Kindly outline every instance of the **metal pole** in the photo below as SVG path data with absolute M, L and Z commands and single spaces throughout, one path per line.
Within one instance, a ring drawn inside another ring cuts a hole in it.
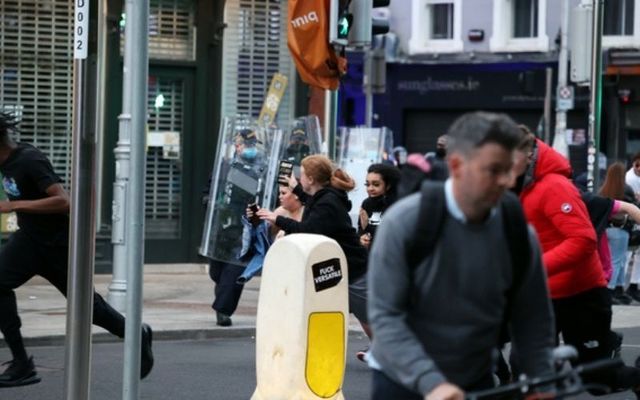
M 132 93 L 130 132 L 131 151 L 129 188 L 126 202 L 129 215 L 126 220 L 127 227 L 125 241 L 128 245 L 126 256 L 128 292 L 126 300 L 126 315 L 123 384 L 123 400 L 137 400 L 139 396 L 141 332 L 144 249 L 144 198 L 145 176 L 145 153 L 147 109 L 148 63 L 148 30 L 149 0 L 126 0 L 126 14 L 127 18 L 125 42 L 133 53 L 130 66 Z
M 590 91 L 589 116 L 588 151 L 587 169 L 588 179 L 587 186 L 589 191 L 593 191 L 598 188 L 599 174 L 596 170 L 600 136 L 601 90 L 601 79 L 602 63 L 601 46 L 603 18 L 602 17 L 602 0 L 593 0 L 593 16 L 592 23 L 593 27 L 592 36 L 592 49 Z
M 373 53 L 369 48 L 365 53 L 365 64 L 363 82 L 365 97 L 365 127 L 372 127 L 373 115 L 373 95 L 372 91 L 373 71 Z
M 96 85 L 97 91 L 95 111 L 96 109 L 96 135 L 97 139 L 96 160 L 96 179 L 95 183 L 96 191 L 96 205 L 95 209 L 99 211 L 96 214 L 96 231 L 98 231 L 102 222 L 102 216 L 100 211 L 102 208 L 102 186 L 104 171 L 103 160 L 104 138 L 104 96 L 106 84 L 106 53 L 107 29 L 106 25 L 107 3 L 105 0 L 98 3 L 98 12 L 97 27 L 98 31 L 97 52 L 97 74 Z
M 551 134 L 550 130 L 551 126 L 551 113 L 552 91 L 552 82 L 553 72 L 552 68 L 546 68 L 545 72 L 546 72 L 545 98 L 544 103 L 544 139 L 545 143 L 550 144 L 550 138 Z
M 89 11 L 88 0 L 75 0 L 73 106 L 72 149 L 72 171 L 69 252 L 68 297 L 68 304 L 66 330 L 64 398 L 68 400 L 86 400 L 90 398 L 91 354 L 91 332 L 93 305 L 93 282 L 95 243 L 95 194 L 94 190 L 95 168 L 95 130 L 87 128 L 86 107 L 86 75 Z
M 325 114 L 324 123 L 325 137 L 327 138 L 328 146 L 328 155 L 332 160 L 336 160 L 337 153 L 336 152 L 337 117 L 338 97 L 338 91 L 325 90 Z
M 137 54 L 137 50 L 131 36 L 132 32 L 133 17 L 128 7 L 125 11 L 125 38 L 124 51 L 122 112 L 119 116 L 119 135 L 117 144 L 114 150 L 115 160 L 115 180 L 113 186 L 112 213 L 112 235 L 113 257 L 112 280 L 108 290 L 107 300 L 117 311 L 124 312 L 126 307 L 127 281 L 127 269 L 126 260 L 128 248 L 130 244 L 126 241 L 127 231 L 126 223 L 129 209 L 126 202 L 128 190 L 130 186 L 129 178 L 130 174 L 131 144 L 131 124 L 134 93 L 134 83 L 133 68 Z
M 557 88 L 566 87 L 568 79 L 568 63 L 569 59 L 568 46 L 568 35 L 570 20 L 570 15 L 569 0 L 561 0 L 562 9 L 561 11 L 562 15 L 561 26 L 560 49 L 558 63 L 558 81 Z M 565 133 L 567 125 L 566 122 L 566 111 L 560 109 L 556 107 L 555 133 L 553 143 L 553 148 L 568 157 L 568 154 Z

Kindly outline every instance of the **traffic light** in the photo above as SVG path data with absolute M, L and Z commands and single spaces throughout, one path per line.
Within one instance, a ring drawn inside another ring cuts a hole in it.
M 389 32 L 388 13 L 388 7 L 391 0 L 352 0 L 350 10 L 354 17 L 353 27 L 349 36 L 349 45 L 353 47 L 368 47 L 371 43 L 372 35 L 383 34 Z
M 330 11 L 329 42 L 333 45 L 347 46 L 348 42 L 349 33 L 353 23 L 353 14 L 349 12 L 349 7 L 352 0 L 331 0 Z
M 373 7 L 371 12 L 372 34 L 374 35 L 385 34 L 389 32 L 389 11 L 388 7 L 390 4 L 390 0 L 373 0 Z

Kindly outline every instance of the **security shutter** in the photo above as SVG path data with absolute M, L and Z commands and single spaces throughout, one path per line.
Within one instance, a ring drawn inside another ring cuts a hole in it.
M 227 25 L 224 35 L 223 48 L 222 111 L 223 115 L 247 114 L 257 118 L 259 114 L 272 77 L 277 71 L 290 78 L 287 91 L 280 105 L 277 118 L 278 126 L 293 119 L 294 70 L 287 46 L 287 0 L 227 0 L 225 10 L 225 21 Z
M 195 61 L 195 49 L 196 37 L 194 0 L 150 0 L 148 25 L 149 39 L 149 59 L 174 60 Z M 121 30 L 121 54 L 124 50 L 124 29 L 126 22 L 126 17 L 124 13 L 120 24 Z
M 150 76 L 148 94 L 148 127 L 150 135 L 148 142 L 146 165 L 146 185 L 145 189 L 146 237 L 151 238 L 180 238 L 181 193 L 182 189 L 181 154 L 180 144 L 182 135 L 183 119 L 184 81 L 180 78 L 158 77 Z M 178 145 L 173 152 L 169 149 L 167 139 L 171 137 L 178 137 Z M 151 136 L 156 137 L 154 141 Z
M 17 136 L 17 140 L 28 142 L 38 147 L 50 158 L 56 171 L 67 185 L 70 181 L 71 167 L 72 83 L 73 65 L 71 47 L 73 30 L 73 2 L 66 0 L 0 0 L 0 105 L 4 110 L 16 112 L 22 118 L 21 131 Z

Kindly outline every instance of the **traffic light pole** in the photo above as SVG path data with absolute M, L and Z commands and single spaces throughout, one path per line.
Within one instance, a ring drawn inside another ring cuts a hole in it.
M 558 93 L 559 89 L 567 86 L 568 76 L 568 63 L 569 59 L 568 44 L 569 37 L 568 34 L 570 19 L 570 9 L 568 0 L 561 0 L 562 7 L 561 24 L 560 49 L 558 59 L 558 80 L 556 93 Z M 555 131 L 553 143 L 553 148 L 568 158 L 568 153 L 565 135 L 567 123 L 566 122 L 566 110 L 558 108 L 558 99 L 556 96 L 556 116 Z
M 337 134 L 337 119 L 338 97 L 338 91 L 325 90 L 325 94 L 324 121 L 325 138 L 327 139 L 328 149 L 328 157 L 333 160 L 337 160 L 336 138 Z
M 365 126 L 369 128 L 372 127 L 373 117 L 373 103 L 372 78 L 373 64 L 373 53 L 371 49 L 367 49 L 365 53 L 364 83 L 365 103 Z
M 592 39 L 590 95 L 589 114 L 588 148 L 587 169 L 587 184 L 588 190 L 592 192 L 598 188 L 599 181 L 598 160 L 598 153 L 600 137 L 601 101 L 602 95 L 601 80 L 602 64 L 601 45 L 603 24 L 602 11 L 602 6 L 603 0 L 593 0 Z
M 125 33 L 125 63 L 129 60 L 124 70 L 125 76 L 129 74 L 131 88 L 129 133 L 131 153 L 129 183 L 125 202 L 128 215 L 125 221 L 126 227 L 125 232 L 127 280 L 126 307 L 123 383 L 123 400 L 139 400 L 141 334 L 144 250 L 144 198 L 145 176 L 145 155 L 147 107 L 148 65 L 148 30 L 149 0 L 127 0 L 125 9 L 127 18 Z

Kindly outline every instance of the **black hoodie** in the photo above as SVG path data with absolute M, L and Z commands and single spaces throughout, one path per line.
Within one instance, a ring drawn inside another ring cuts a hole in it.
M 279 215 L 276 220 L 276 225 L 288 233 L 308 233 L 324 235 L 336 241 L 344 251 L 348 264 L 349 282 L 352 282 L 363 275 L 366 271 L 367 250 L 360 243 L 348 213 L 351 208 L 351 203 L 345 191 L 330 187 L 326 187 L 320 190 L 312 196 L 305 195 L 299 184 L 294 191 L 305 205 L 303 215 L 300 222 Z

